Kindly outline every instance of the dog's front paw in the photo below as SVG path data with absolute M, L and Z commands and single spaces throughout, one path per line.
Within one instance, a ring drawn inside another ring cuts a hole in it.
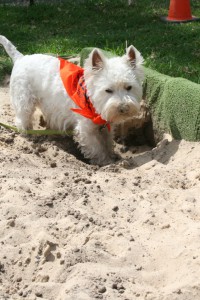
M 95 165 L 104 166 L 116 163 L 117 161 L 121 159 L 121 156 L 119 154 L 113 153 L 108 156 L 102 159 L 103 158 L 98 158 L 92 159 L 91 158 L 90 163 Z
M 97 165 L 101 167 L 104 166 L 111 164 L 112 164 L 116 161 L 115 160 L 110 158 L 108 159 L 102 160 L 96 159 L 92 159 L 90 160 L 90 164 L 95 165 Z
M 110 156 L 114 161 L 115 162 L 116 162 L 122 159 L 121 155 L 117 153 L 112 153 L 112 155 Z

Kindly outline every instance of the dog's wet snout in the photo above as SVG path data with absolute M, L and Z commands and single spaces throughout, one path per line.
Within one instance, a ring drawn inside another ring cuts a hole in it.
M 128 113 L 129 109 L 130 109 L 128 104 L 121 104 L 118 108 L 119 113 L 123 114 Z

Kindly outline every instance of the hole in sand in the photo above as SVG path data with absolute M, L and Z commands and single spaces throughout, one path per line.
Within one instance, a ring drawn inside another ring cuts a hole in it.
M 151 118 L 150 119 L 139 126 L 134 127 L 134 123 L 132 126 L 133 121 L 128 122 L 130 123 L 121 124 L 117 130 L 115 139 L 117 143 L 121 144 L 125 147 L 131 148 L 132 147 L 138 146 L 142 146 L 146 145 L 152 148 L 156 146 L 156 140 L 154 134 L 153 128 L 153 124 Z
M 149 111 L 145 102 L 143 101 L 141 105 L 142 107 L 141 114 L 137 117 L 125 123 L 120 125 L 116 128 L 115 135 L 115 140 L 116 144 L 115 148 L 115 152 L 119 154 L 124 159 L 130 159 L 138 155 L 150 150 L 155 147 L 157 143 L 160 139 L 156 138 L 157 133 L 154 132 L 151 117 Z M 63 136 L 33 136 L 29 135 L 25 139 L 30 141 L 34 144 L 35 150 L 28 146 L 24 147 L 23 151 L 29 153 L 33 152 L 39 155 L 45 156 L 46 151 L 42 151 L 44 144 L 46 149 L 51 153 L 51 149 L 56 147 L 65 153 L 73 156 L 79 161 L 89 164 L 89 160 L 85 159 L 79 149 L 77 144 L 73 141 L 73 137 Z M 8 94 L 5 94 L 5 103 L 2 104 L 2 112 L 5 113 L 5 117 L 2 113 L 2 122 L 6 124 L 12 124 L 14 118 L 12 109 L 10 107 Z M 34 129 L 44 129 L 46 124 L 41 116 L 41 110 L 36 110 L 34 117 L 35 120 L 34 125 Z M 52 149 L 52 154 L 56 157 L 57 153 L 54 153 Z M 53 156 L 51 160 L 57 160 Z
M 139 152 L 140 153 L 145 151 L 150 150 L 156 146 L 160 139 L 154 131 L 153 124 L 150 112 L 145 101 L 143 99 L 141 102 L 141 109 L 140 114 L 136 117 L 124 123 L 119 125 L 116 129 L 115 134 L 115 140 L 117 144 L 117 149 L 123 157 L 125 153 L 134 154 Z
M 123 158 L 130 158 L 134 155 L 150 150 L 156 145 L 159 140 L 155 133 L 153 129 L 153 124 L 151 116 L 146 102 L 143 99 L 141 102 L 141 110 L 138 116 L 124 123 L 117 126 L 115 130 L 115 151 Z M 53 142 L 57 147 L 74 156 L 79 160 L 85 163 L 89 164 L 89 160 L 85 159 L 78 147 L 78 144 L 73 141 L 73 137 L 63 136 L 52 136 L 48 137 L 48 141 Z M 45 120 L 44 120 L 40 110 L 37 110 L 35 114 L 35 121 L 34 128 L 39 127 L 44 129 L 46 126 Z
M 130 158 L 134 155 L 140 153 L 150 150 L 155 147 L 159 140 L 155 133 L 153 129 L 153 124 L 150 113 L 145 101 L 142 99 L 141 106 L 141 112 L 137 117 L 117 126 L 115 130 L 115 151 L 120 154 L 122 158 Z M 78 145 L 74 142 L 72 137 L 64 137 L 55 136 L 47 138 L 55 142 L 58 147 L 67 152 L 75 156 L 77 159 L 86 163 L 89 163 L 89 160 L 85 159 L 79 150 Z M 45 122 L 42 116 L 40 116 L 40 126 L 45 127 Z

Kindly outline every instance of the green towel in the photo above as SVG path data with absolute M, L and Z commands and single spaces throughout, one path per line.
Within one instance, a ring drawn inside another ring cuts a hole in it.
M 175 139 L 184 139 L 190 141 L 196 141 L 200 140 L 200 85 L 182 78 L 175 78 L 164 75 L 152 70 L 145 68 L 144 95 L 149 105 L 155 127 L 159 130 L 163 130 L 167 132 L 170 132 Z
M 175 139 L 184 139 L 190 141 L 196 141 L 200 140 L 200 85 L 182 78 L 175 78 L 161 74 L 153 70 L 144 67 L 145 74 L 145 78 L 143 86 L 144 96 L 149 107 L 153 122 L 153 127 L 161 136 L 163 132 L 171 133 Z M 93 48 L 84 48 L 81 52 L 81 65 L 83 66 L 85 60 Z M 106 56 L 110 57 L 115 56 L 111 52 L 103 51 Z

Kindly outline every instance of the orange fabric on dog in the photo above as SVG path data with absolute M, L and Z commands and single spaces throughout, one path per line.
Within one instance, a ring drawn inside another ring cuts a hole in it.
M 107 127 L 110 132 L 110 124 L 106 121 L 102 119 L 100 115 L 95 112 L 95 109 L 90 99 L 87 94 L 87 90 L 85 84 L 84 73 L 84 69 L 66 60 L 59 58 L 60 62 L 60 75 L 64 86 L 69 96 L 75 103 L 79 108 L 77 109 L 71 108 L 71 110 L 82 115 L 83 116 L 92 120 L 95 124 L 99 125 L 103 125 L 107 126 Z

